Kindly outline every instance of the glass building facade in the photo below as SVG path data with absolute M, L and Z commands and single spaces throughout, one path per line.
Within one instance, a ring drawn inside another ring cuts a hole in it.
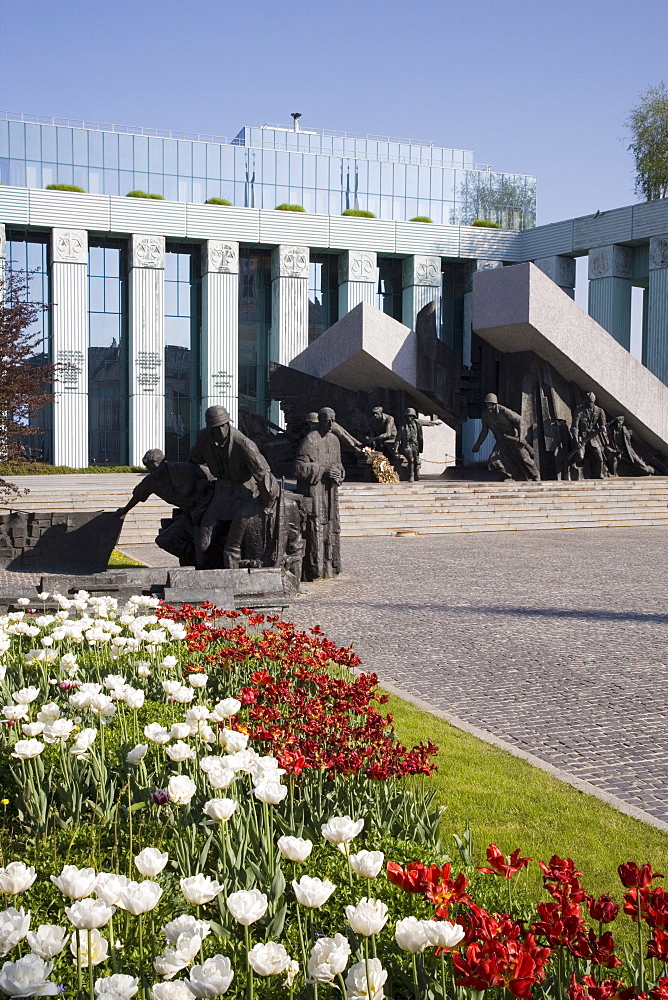
M 5 114 L 0 116 L 0 184 L 39 188 L 55 183 L 80 185 L 87 192 L 121 196 L 138 189 L 175 201 L 203 202 L 212 197 L 223 198 L 238 206 L 272 209 L 283 203 L 299 204 L 312 213 L 336 215 L 347 209 L 365 209 L 382 219 L 406 220 L 425 215 L 438 224 L 468 224 L 477 218 L 488 218 L 508 229 L 523 229 L 535 225 L 535 179 L 529 176 L 497 172 L 475 165 L 472 152 L 425 143 L 294 130 L 279 126 L 245 127 L 233 139 L 184 135 L 110 125 Z

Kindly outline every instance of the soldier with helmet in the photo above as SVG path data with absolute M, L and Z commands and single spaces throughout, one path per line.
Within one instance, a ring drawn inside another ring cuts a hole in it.
M 405 411 L 405 418 L 399 432 L 398 445 L 398 453 L 406 459 L 408 464 L 408 482 L 418 481 L 421 464 L 420 455 L 423 450 L 423 431 L 416 412 L 414 408 L 410 407 Z
M 216 529 L 224 529 L 226 534 L 231 523 L 247 502 L 257 496 L 265 507 L 272 506 L 278 493 L 278 486 L 266 460 L 252 441 L 231 425 L 228 411 L 222 406 L 210 406 L 205 413 L 205 428 L 201 430 L 190 455 L 190 462 L 207 467 L 215 482 L 214 495 L 196 531 L 196 564 L 199 569 L 206 565 L 207 553 L 211 545 Z
M 540 474 L 534 460 L 533 448 L 521 438 L 521 418 L 519 414 L 506 407 L 500 405 L 495 393 L 490 393 L 484 397 L 484 406 L 481 416 L 482 428 L 477 440 L 472 449 L 474 453 L 478 452 L 490 430 L 493 434 L 496 442 L 495 447 L 489 462 L 490 467 L 498 468 L 507 478 L 520 481 L 527 480 L 540 481 Z

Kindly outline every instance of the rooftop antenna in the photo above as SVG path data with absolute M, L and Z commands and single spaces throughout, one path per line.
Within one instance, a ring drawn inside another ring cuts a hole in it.
M 291 117 L 293 118 L 293 132 L 300 132 L 301 130 L 299 124 L 299 119 L 302 117 L 302 113 L 291 113 Z

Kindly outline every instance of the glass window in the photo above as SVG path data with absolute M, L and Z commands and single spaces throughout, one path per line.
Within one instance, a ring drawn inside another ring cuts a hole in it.
M 114 133 L 109 133 L 105 132 L 103 135 L 104 157 L 104 165 L 106 169 L 118 168 L 119 164 L 119 136 Z M 123 136 L 123 140 L 131 139 L 131 137 Z
M 9 160 L 9 184 L 15 186 L 26 186 L 26 168 L 25 161 L 21 160 Z
M 177 140 L 165 139 L 164 142 L 163 154 L 164 158 L 164 172 L 170 174 L 174 174 L 178 173 L 177 154 Z
M 42 156 L 41 145 L 41 130 L 39 125 L 33 124 L 26 124 L 25 129 L 25 154 L 27 159 L 36 160 L 41 161 Z
M 334 255 L 313 255 L 310 262 L 308 295 L 309 301 L 309 327 L 308 332 L 309 344 L 338 320 L 338 257 Z
M 316 183 L 315 176 L 316 175 L 315 162 L 316 158 L 312 155 L 308 154 L 302 157 L 302 174 L 304 187 L 309 188 L 314 188 Z
M 163 173 L 163 139 L 155 137 L 148 137 L 149 163 L 148 169 L 151 174 L 159 174 Z
M 17 122 L 9 122 L 9 149 L 11 158 L 25 159 L 25 127 L 23 123 Z M 41 158 L 41 151 L 39 155 Z
M 192 142 L 192 171 L 195 176 L 206 176 L 206 144 L 199 142 Z
M 268 413 L 267 385 L 268 381 L 268 342 L 271 323 L 271 260 L 269 252 L 240 250 L 239 299 L 239 407 L 267 417 Z
M 220 165 L 221 146 L 211 143 L 206 145 L 206 176 L 210 179 L 217 179 L 221 178 Z
M 73 163 L 73 146 L 72 129 L 64 127 L 57 127 L 57 157 L 60 162 Z
M 289 153 L 279 151 L 276 154 L 276 183 L 287 187 L 289 184 Z
M 88 358 L 89 456 L 91 464 L 119 465 L 127 459 L 127 367 L 125 327 L 126 311 L 126 289 L 123 271 L 123 244 L 119 241 L 102 239 L 89 247 L 89 335 Z
M 57 168 L 57 183 L 72 185 L 74 182 L 74 175 L 73 166 L 70 164 L 59 164 Z
M 200 284 L 199 275 L 195 270 L 199 256 L 198 249 L 181 245 L 167 251 L 165 258 L 165 454 L 168 460 L 187 461 L 190 449 L 199 426 L 199 412 L 201 391 L 199 376 L 199 332 L 201 325 Z
M 73 160 L 76 165 L 88 166 L 88 133 L 81 129 L 72 129 L 73 143 Z
M 0 121 L 0 157 L 9 157 L 9 123 L 6 121 Z
M 91 166 L 98 167 L 103 167 L 103 133 L 99 132 L 91 131 L 88 134 L 88 161 Z
M 42 186 L 42 176 L 41 163 L 30 162 L 26 162 L 25 166 L 26 174 L 26 186 L 30 188 L 38 188 Z M 8 179 L 2 183 L 9 183 Z
M 181 175 L 192 175 L 192 142 L 180 140 L 177 141 L 178 157 L 178 173 Z
M 56 162 L 57 156 L 56 128 L 53 126 L 41 125 L 42 137 L 42 159 Z
M 402 261 L 394 258 L 379 258 L 376 271 L 377 279 L 377 289 L 376 302 L 377 308 L 401 322 L 402 318 Z
M 144 136 L 134 136 L 134 168 L 135 172 L 140 171 L 143 173 L 148 173 L 148 137 Z M 120 166 L 126 166 L 121 159 Z

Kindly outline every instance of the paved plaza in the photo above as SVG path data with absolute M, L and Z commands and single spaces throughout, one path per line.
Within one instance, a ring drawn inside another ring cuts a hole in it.
M 377 672 L 382 681 L 464 721 L 664 822 L 668 822 L 668 606 L 668 530 L 659 528 L 540 531 L 343 540 L 344 573 L 336 580 L 308 584 L 306 594 L 285 613 L 302 626 L 318 624 L 339 644 L 353 643 L 365 669 Z

